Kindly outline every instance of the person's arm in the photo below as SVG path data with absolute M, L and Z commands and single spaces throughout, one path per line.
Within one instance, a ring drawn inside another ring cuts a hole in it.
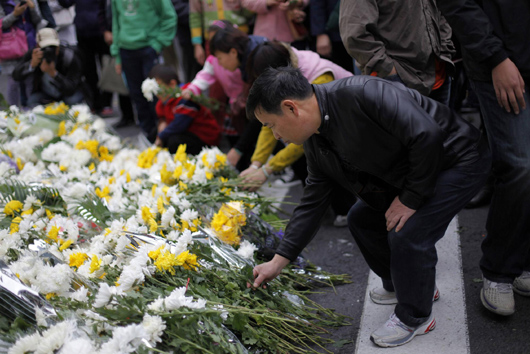
M 31 64 L 34 50 L 28 51 L 17 64 L 12 74 L 13 79 L 16 81 L 22 81 L 29 77 L 29 76 L 33 74 L 35 67 L 32 67 Z
M 276 6 L 279 1 L 269 0 L 242 0 L 241 3 L 243 7 L 257 14 L 265 14 L 269 11 L 269 7 L 272 6 Z
M 282 170 L 291 165 L 304 155 L 303 145 L 297 145 L 290 143 L 270 159 L 267 164 L 274 172 Z
M 158 30 L 156 35 L 152 41 L 150 42 L 150 46 L 158 53 L 172 42 L 176 35 L 177 18 L 175 10 L 170 0 L 158 0 L 155 1 L 157 13 L 159 17 L 158 24 Z
M 328 20 L 327 7 L 327 0 L 311 0 L 309 4 L 310 6 L 310 13 L 311 34 L 317 38 L 316 47 L 317 53 L 323 56 L 330 57 L 332 49 L 330 37 L 326 31 L 326 24 Z
M 461 45 L 465 48 L 466 54 L 470 56 L 473 61 L 486 64 L 492 71 L 492 79 L 499 104 L 509 112 L 512 107 L 515 113 L 519 114 L 519 105 L 522 109 L 526 108 L 523 94 L 525 85 L 518 69 L 513 62 L 509 59 L 502 42 L 493 32 L 493 27 L 487 16 L 477 3 L 472 0 L 437 0 L 437 6 L 451 26 Z
M 14 10 L 14 11 L 7 15 L 6 15 L 4 10 L 2 6 L 0 6 L 0 19 L 2 19 L 2 29 L 5 30 L 11 28 L 15 21 L 22 15 L 25 10 L 22 10 L 22 6 L 18 5 L 17 5 Z M 27 9 L 27 5 L 23 5 L 26 7 Z
M 63 96 L 69 96 L 75 93 L 79 86 L 81 81 L 82 73 L 82 62 L 80 57 L 76 54 L 72 53 L 73 57 L 71 61 L 67 67 L 65 72 L 61 72 L 57 70 L 57 73 L 51 83 L 60 91 Z M 60 50 L 72 50 L 74 49 L 68 48 L 61 48 Z
M 195 114 L 200 110 L 200 106 L 192 101 L 181 99 L 178 104 L 175 108 L 174 118 L 163 131 L 158 134 L 158 136 L 162 141 L 166 141 L 171 135 L 179 134 L 187 131 L 193 120 Z
M 40 10 L 38 5 L 37 0 L 28 0 L 27 5 L 28 3 L 28 7 L 30 14 L 31 21 L 34 26 L 37 27 L 42 20 L 42 18 Z
M 195 95 L 199 95 L 203 92 L 207 90 L 210 86 L 214 84 L 216 80 L 215 74 L 214 67 L 211 62 L 212 59 L 216 60 L 211 54 L 207 59 L 204 65 L 203 69 L 200 70 L 187 88 Z
M 344 1 L 341 3 L 339 24 L 342 39 L 345 47 L 350 55 L 360 64 L 363 69 L 363 73 L 369 75 L 373 72 L 377 72 L 379 77 L 385 77 L 395 73 L 394 64 L 392 58 L 387 55 L 385 44 L 381 41 L 376 39 L 373 34 L 368 29 L 378 27 L 379 11 L 376 0 L 365 0 L 363 1 Z

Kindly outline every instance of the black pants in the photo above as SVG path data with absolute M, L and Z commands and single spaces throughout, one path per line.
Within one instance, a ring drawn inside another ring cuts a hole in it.
M 172 135 L 168 138 L 165 144 L 171 154 L 173 154 L 178 150 L 179 145 L 186 144 L 186 153 L 191 155 L 195 155 L 199 154 L 202 148 L 207 146 L 209 146 L 194 134 L 190 132 L 184 132 L 184 133 Z

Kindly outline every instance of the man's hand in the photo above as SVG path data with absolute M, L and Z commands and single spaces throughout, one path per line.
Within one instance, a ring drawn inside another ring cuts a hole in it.
M 267 180 L 267 178 L 264 173 L 262 168 L 255 169 L 254 167 L 249 167 L 238 176 L 242 177 L 246 177 L 243 180 L 243 184 L 247 184 L 247 186 L 242 187 L 246 190 L 253 192 L 260 188 Z
M 205 53 L 204 49 L 201 44 L 195 44 L 194 47 L 194 56 L 196 60 L 200 65 L 204 65 L 206 57 L 205 58 Z
M 48 63 L 46 60 L 42 60 L 41 65 L 40 63 L 40 68 L 42 72 L 47 73 L 50 77 L 54 78 L 57 74 L 56 65 L 55 67 L 55 62 Z
M 253 270 L 254 280 L 253 284 L 247 283 L 247 287 L 257 288 L 263 284 L 263 288 L 267 288 L 266 287 L 267 282 L 271 281 L 279 275 L 281 271 L 290 261 L 286 258 L 277 254 L 276 254 L 271 261 L 256 266 Z
M 117 74 L 117 75 L 121 75 L 122 73 L 122 65 L 120 64 L 115 64 L 115 70 Z
M 240 153 L 235 150 L 237 149 L 231 148 L 227 154 L 227 159 L 230 164 L 234 167 L 236 166 L 238 162 L 241 157 L 241 155 Z
M 387 229 L 387 231 L 391 231 L 395 226 L 396 228 L 395 232 L 399 232 L 408 220 L 416 211 L 407 207 L 401 203 L 398 196 L 396 196 L 391 205 L 385 214 Z
M 519 105 L 522 110 L 526 108 L 524 97 L 525 89 L 525 83 L 518 69 L 512 61 L 508 58 L 507 58 L 492 70 L 492 78 L 498 102 L 501 107 L 504 107 L 507 112 L 511 111 L 510 106 L 512 107 L 515 114 L 520 114 Z
M 161 139 L 157 136 L 155 140 L 154 145 L 159 147 L 163 147 L 163 143 Z
M 111 31 L 104 31 L 104 40 L 106 44 L 110 46 L 113 42 L 113 35 Z
M 330 39 L 328 35 L 326 34 L 321 34 L 317 36 L 317 37 L 316 45 L 317 53 L 325 57 L 330 57 L 332 52 L 332 47 Z
M 33 1 L 31 0 L 26 0 L 27 4 L 29 8 L 34 9 L 35 7 L 35 5 Z
M 41 62 L 43 57 L 43 53 L 41 49 L 39 48 L 34 48 L 32 52 L 32 56 L 30 64 L 32 68 L 36 68 Z
M 23 5 L 20 5 L 20 3 L 16 5 L 13 11 L 14 16 L 19 17 L 24 13 L 27 8 L 28 8 L 29 4 L 27 3 Z
M 165 129 L 167 128 L 168 124 L 164 121 L 160 121 L 157 128 L 157 132 L 160 133 Z

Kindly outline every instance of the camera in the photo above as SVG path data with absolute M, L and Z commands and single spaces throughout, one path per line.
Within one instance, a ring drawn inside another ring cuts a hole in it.
M 42 48 L 43 55 L 43 59 L 47 61 L 49 63 L 55 62 L 56 60 L 56 46 L 47 46 L 49 47 Z

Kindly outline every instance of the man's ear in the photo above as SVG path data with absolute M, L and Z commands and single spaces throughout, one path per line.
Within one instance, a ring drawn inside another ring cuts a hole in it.
M 292 114 L 298 117 L 299 113 L 298 106 L 296 102 L 292 100 L 286 99 L 288 100 L 283 100 L 281 104 L 282 108 L 282 111 L 284 111 L 284 114 Z

